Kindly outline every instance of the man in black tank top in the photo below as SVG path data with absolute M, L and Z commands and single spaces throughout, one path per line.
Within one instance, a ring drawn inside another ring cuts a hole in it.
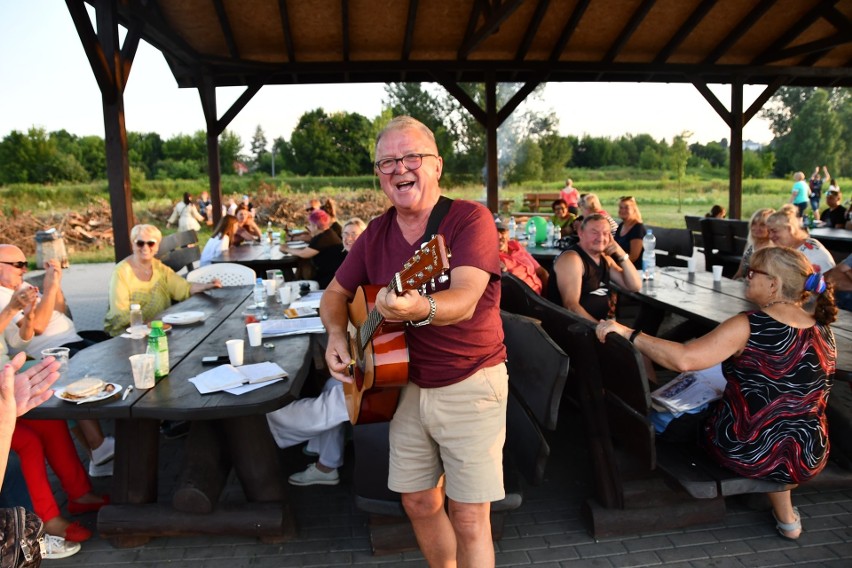
M 625 290 L 638 291 L 643 283 L 638 272 L 629 260 L 629 256 L 614 240 L 607 219 L 601 215 L 593 214 L 584 219 L 579 232 L 579 243 L 567 250 L 554 261 L 548 285 L 548 298 L 583 317 L 595 322 L 615 316 L 615 298 L 610 282 Z

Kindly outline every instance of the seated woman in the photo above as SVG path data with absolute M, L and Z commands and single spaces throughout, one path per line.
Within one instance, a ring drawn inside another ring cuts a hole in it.
M 767 218 L 776 211 L 770 207 L 756 210 L 752 215 L 749 222 L 749 234 L 745 250 L 738 269 L 733 278 L 737 280 L 741 280 L 745 278 L 749 265 L 751 256 L 758 250 L 773 245 L 769 238 L 769 233 L 767 225 Z
M 131 302 L 140 304 L 145 321 L 149 322 L 174 302 L 187 299 L 190 295 L 222 286 L 218 278 L 209 283 L 189 283 L 155 257 L 162 237 L 160 230 L 153 225 L 141 224 L 133 227 L 130 237 L 134 247 L 133 254 L 117 264 L 112 274 L 109 291 L 109 306 L 105 319 L 104 330 L 112 336 L 123 334 L 130 322 L 129 310 Z
M 199 266 L 205 266 L 211 264 L 212 259 L 229 249 L 234 240 L 234 236 L 238 228 L 239 223 L 236 217 L 229 215 L 225 215 L 220 220 L 214 229 L 211 237 L 205 245 L 200 257 Z
M 622 197 L 619 201 L 618 217 L 623 221 L 618 225 L 615 235 L 615 240 L 629 256 L 630 262 L 638 269 L 642 269 L 643 238 L 646 232 L 635 198 L 630 196 Z
M 261 230 L 255 221 L 254 216 L 245 204 L 242 203 L 237 207 L 235 216 L 238 222 L 238 226 L 235 232 L 233 240 L 233 245 L 239 245 L 245 242 L 253 242 L 260 241 L 263 235 Z
M 835 367 L 836 351 L 833 333 L 829 325 L 836 317 L 833 290 L 800 252 L 784 247 L 768 247 L 754 253 L 747 275 L 747 297 L 760 308 L 734 316 L 707 334 L 687 344 L 674 343 L 634 331 L 612 320 L 600 322 L 597 327 L 598 338 L 603 342 L 608 333 L 615 332 L 634 343 L 639 351 L 661 365 L 680 371 L 703 369 L 721 362 L 727 384 L 723 396 L 702 428 L 704 443 L 709 454 L 723 466 L 744 477 L 767 480 L 784 484 L 799 484 L 816 476 L 825 466 L 828 455 L 828 435 L 825 411 Z M 782 538 L 797 539 L 802 532 L 800 516 L 791 499 L 791 490 L 769 493 L 777 528 Z M 802 308 L 814 295 L 816 299 L 814 314 Z
M 590 215 L 597 214 L 604 217 L 610 225 L 613 235 L 614 235 L 618 228 L 618 223 L 603 209 L 600 201 L 597 195 L 592 193 L 588 193 L 581 196 L 579 203 L 581 213 L 583 217 L 589 217 Z
M 810 262 L 815 272 L 826 272 L 835 266 L 835 262 L 832 256 L 819 241 L 811 237 L 801 226 L 801 220 L 798 216 L 798 208 L 791 204 L 785 204 L 777 211 L 768 216 L 767 223 L 769 238 L 773 245 L 792 248 L 801 252 Z
M 308 221 L 308 230 L 312 238 L 307 247 L 299 248 L 293 248 L 286 245 L 281 246 L 281 251 L 303 259 L 310 259 L 314 268 L 314 278 L 322 289 L 326 288 L 331 281 L 344 258 L 342 240 L 331 227 L 331 218 L 323 209 L 316 209 L 310 215 Z
M 201 227 L 200 222 L 204 221 L 204 218 L 198 211 L 191 195 L 189 192 L 184 192 L 182 201 L 177 203 L 173 211 L 166 224 L 166 227 L 170 227 L 173 223 L 177 222 L 179 231 L 186 231 L 188 230 L 199 231 Z
M 705 217 L 710 218 L 715 218 L 722 219 L 726 218 L 726 209 L 722 206 L 717 204 L 712 206 L 711 210 L 705 214 Z

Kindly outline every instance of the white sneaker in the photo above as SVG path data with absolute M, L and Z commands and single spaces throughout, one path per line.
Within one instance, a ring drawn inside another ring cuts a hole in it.
M 45 534 L 40 542 L 41 552 L 43 559 L 59 559 L 71 556 L 79 552 L 81 548 L 81 544 L 77 542 L 66 541 L 64 538 L 52 535 Z
M 109 477 L 113 475 L 113 470 L 114 462 L 110 461 L 100 465 L 96 465 L 94 461 L 90 461 L 89 465 L 88 470 L 89 477 L 95 478 L 100 477 Z
M 104 438 L 104 440 L 98 448 L 92 450 L 92 462 L 97 465 L 101 465 L 113 459 L 114 457 L 115 441 L 113 437 L 109 436 Z
M 325 485 L 335 485 L 339 484 L 339 477 L 337 468 L 327 473 L 319 470 L 315 463 L 309 465 L 306 470 L 291 475 L 288 479 L 289 483 L 296 486 Z

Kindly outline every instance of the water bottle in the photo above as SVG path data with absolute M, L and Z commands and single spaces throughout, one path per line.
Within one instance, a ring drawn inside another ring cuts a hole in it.
M 537 230 L 535 221 L 528 221 L 527 230 L 528 246 L 536 246 L 536 234 Z
M 267 242 L 271 244 L 273 240 L 273 233 L 272 224 L 270 220 L 267 225 Z
M 546 226 L 547 235 L 546 233 L 546 239 L 545 243 L 549 246 L 553 243 L 554 237 L 555 227 L 554 223 L 549 219 Z
M 254 303 L 255 307 L 261 310 L 266 307 L 266 286 L 263 285 L 263 278 L 258 278 L 254 284 Z
M 516 239 L 516 222 L 514 216 L 511 216 L 508 224 L 509 234 L 509 238 L 512 239 Z
M 144 318 L 142 313 L 140 304 L 135 303 L 130 305 L 130 329 L 144 327 Z
M 163 328 L 163 323 L 159 320 L 155 320 L 151 322 L 151 331 L 148 336 L 147 353 L 155 355 L 154 374 L 156 381 L 168 375 L 170 370 L 169 365 L 169 351 L 167 338 Z
M 655 271 L 655 252 L 656 239 L 651 229 L 647 229 L 646 235 L 643 238 L 643 253 L 642 257 L 643 263 L 643 278 L 646 280 L 653 280 Z

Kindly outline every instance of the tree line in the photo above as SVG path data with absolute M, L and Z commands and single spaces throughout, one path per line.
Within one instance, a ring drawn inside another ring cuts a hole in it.
M 220 137 L 220 163 L 223 173 L 233 173 L 236 162 L 255 172 L 313 176 L 350 176 L 372 171 L 374 137 L 395 114 L 414 115 L 433 130 L 445 161 L 445 173 L 456 183 L 479 183 L 485 178 L 486 131 L 454 97 L 441 88 L 417 83 L 388 83 L 382 113 L 371 119 L 354 112 L 327 113 L 321 108 L 304 113 L 288 139 L 277 138 L 270 144 L 259 124 L 245 154 L 241 137 L 227 130 Z M 498 130 L 499 176 L 503 183 L 517 183 L 530 180 L 551 181 L 562 179 L 566 168 L 591 168 L 617 167 L 676 172 L 680 180 L 682 164 L 691 169 L 727 168 L 729 161 L 728 141 L 688 144 L 689 132 L 677 136 L 669 143 L 646 134 L 628 134 L 615 138 L 558 134 L 558 119 L 553 111 L 515 111 Z M 781 88 L 762 112 L 770 121 L 775 138 L 767 148 L 744 151 L 743 177 L 787 176 L 791 172 L 826 165 L 834 175 L 849 171 L 852 145 L 852 100 L 847 89 Z M 105 179 L 106 168 L 103 138 L 96 136 L 76 136 L 64 130 L 49 132 L 35 127 L 25 132 L 13 131 L 0 140 L 0 184 L 78 182 Z M 129 159 L 134 179 L 194 179 L 206 175 L 207 161 L 206 134 L 200 130 L 191 135 L 180 134 L 165 140 L 157 133 L 128 132 Z M 485 92 L 483 84 L 462 84 L 462 88 L 472 100 L 484 108 Z M 509 99 L 520 85 L 499 84 L 497 94 L 499 106 Z M 532 98 L 540 97 L 540 90 L 531 93 Z

